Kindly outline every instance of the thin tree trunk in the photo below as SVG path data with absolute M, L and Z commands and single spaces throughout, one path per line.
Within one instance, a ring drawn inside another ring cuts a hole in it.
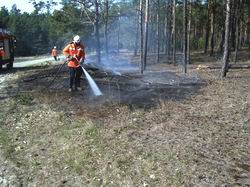
M 159 11 L 160 7 L 159 9 L 160 4 L 159 0 L 157 0 L 157 33 L 156 31 L 157 35 L 157 61 L 156 59 L 157 63 L 159 63 L 160 51 L 160 32 L 159 34 L 160 30 L 160 25 L 159 21 L 160 23 L 159 16 L 160 16 L 159 14 L 160 12 Z
M 230 35 L 231 39 L 230 37 L 231 44 L 232 50 L 235 51 L 236 43 L 235 44 L 236 38 L 236 34 L 235 36 L 236 32 L 236 10 L 237 12 L 236 7 L 238 2 L 237 2 L 234 0 L 232 0 L 231 11 L 231 17 L 230 26 L 231 24 L 230 29 Z
M 173 0 L 173 5 L 172 10 L 173 14 L 172 12 L 173 16 L 172 14 L 173 18 L 173 25 L 172 30 L 173 42 L 173 46 L 172 44 L 173 48 L 173 54 L 172 54 L 173 56 L 172 61 L 175 66 L 176 62 L 176 0 Z
M 240 31 L 239 48 L 242 48 L 244 45 L 244 41 L 245 27 L 245 23 L 243 9 L 244 9 L 243 7 L 245 6 L 246 0 L 242 0 L 242 2 L 240 10 L 242 10 L 239 12 L 241 12 Z M 249 16 L 250 18 L 250 13 Z
M 164 51 L 165 55 L 169 54 L 167 53 L 168 49 L 168 0 L 166 0 L 165 5 L 165 12 L 166 10 L 164 21 L 164 25 L 165 23 L 164 28 L 164 39 L 165 37 L 164 44 Z
M 211 11 L 211 17 L 210 15 L 211 19 L 211 34 L 210 47 L 211 51 L 210 49 L 210 56 L 212 56 L 214 52 L 214 39 L 215 41 L 214 37 L 215 33 L 214 34 L 214 30 L 215 14 L 215 4 L 216 4 L 215 0 L 212 0 Z
M 187 31 L 187 0 L 184 0 L 183 5 L 183 58 L 184 56 L 183 61 L 183 65 L 184 73 L 187 73 L 187 34 L 188 36 Z
M 197 27 L 196 29 L 197 26 L 196 21 L 197 23 L 196 18 L 195 16 L 194 18 L 194 22 L 193 25 L 194 23 L 193 30 L 193 36 L 196 37 L 197 35 Z
M 144 57 L 143 50 L 143 41 L 144 43 L 143 36 L 143 0 L 140 0 L 140 39 L 141 37 L 140 46 L 140 63 L 141 61 L 140 66 L 141 73 L 142 75 L 144 70 L 144 66 L 143 57 Z
M 137 21 L 136 34 L 135 43 L 134 56 L 136 56 L 138 51 L 138 45 L 139 35 L 140 21 L 140 10 L 138 10 L 137 13 Z M 140 9 L 140 1 L 139 4 L 138 8 Z
M 144 70 L 146 70 L 147 53 L 147 51 L 148 47 L 147 49 L 148 39 L 148 29 L 149 13 L 149 0 L 146 0 L 145 11 L 145 23 L 144 38 L 144 56 L 143 60 L 144 66 Z
M 239 48 L 242 48 L 243 44 L 243 33 L 242 35 L 243 31 L 243 22 L 240 21 L 240 33 L 239 44 Z
M 246 3 L 248 8 L 247 12 L 248 10 L 247 23 L 247 42 L 249 50 L 250 48 L 250 5 L 249 1 L 246 1 Z
M 192 0 L 189 0 L 189 12 L 188 27 L 188 34 L 187 38 L 188 36 L 187 43 L 187 63 L 190 64 L 190 42 L 191 30 L 191 26 L 192 12 Z
M 99 11 L 99 5 L 98 0 L 95 0 L 95 30 L 96 44 L 96 48 L 97 62 L 100 63 L 101 63 L 101 56 L 100 41 L 99 26 L 99 16 L 100 18 Z
M 172 13 L 171 9 L 172 11 L 172 7 L 173 3 L 172 0 L 170 0 L 170 5 L 168 7 L 169 17 L 167 25 L 168 23 L 168 40 L 167 38 L 168 43 L 167 48 L 168 48 L 167 53 L 169 60 L 171 55 L 172 50 L 171 47 L 172 47 L 171 43 L 172 45 L 172 38 L 173 36 L 171 30 L 172 32 L 172 22 L 170 18 L 172 17 Z
M 234 62 L 236 65 L 238 58 L 238 53 L 239 45 L 239 41 L 240 33 L 239 35 L 240 24 L 239 13 L 242 1 L 243 0 L 239 0 L 241 1 L 237 2 L 236 7 L 236 11 L 235 15 L 236 19 L 235 17 L 236 23 L 236 40 L 235 44 L 236 43 L 235 47 L 235 51 Z
M 209 30 L 210 16 L 210 0 L 208 0 L 207 11 L 207 18 L 206 29 L 205 40 L 204 53 L 207 54 L 207 52 L 209 41 L 209 33 L 210 35 Z
M 224 48 L 223 63 L 221 75 L 222 79 L 224 77 L 226 77 L 227 71 L 228 73 L 229 57 L 229 45 L 230 29 L 230 19 L 231 7 L 230 9 L 231 0 L 226 0 L 226 12 L 225 29 L 225 39 Z
M 247 28 L 247 24 L 245 23 L 244 37 L 243 41 L 243 45 L 246 46 L 247 44 L 247 34 L 248 36 L 247 32 L 248 32 Z
M 167 55 L 168 47 L 168 30 L 167 26 L 168 28 L 167 19 L 167 14 L 164 19 L 164 41 L 163 50 L 165 54 L 166 55 Z
M 223 28 L 221 32 L 221 41 L 219 47 L 219 51 L 222 55 L 223 51 L 223 47 L 225 38 L 225 28 Z
M 120 15 L 119 13 L 118 22 L 118 29 L 117 42 L 117 51 L 119 54 L 120 50 L 120 29 L 121 31 L 120 26 Z
M 109 0 L 105 0 L 105 53 L 107 58 L 109 53 L 108 42 L 108 25 L 109 11 Z
M 147 48 L 147 53 L 155 53 L 156 55 L 157 49 L 157 35 L 156 31 L 157 27 L 157 24 L 149 24 L 150 22 L 150 18 L 148 21 L 148 35 L 147 39 L 148 37 Z M 149 8 L 149 15 L 152 15 L 152 20 L 156 20 L 156 15 L 154 18 L 153 15 L 154 17 L 153 11 L 153 7 L 149 7 L 151 6 L 147 7 Z
M 138 46 L 139 32 L 139 22 L 138 20 L 136 31 L 135 45 L 134 52 L 134 56 L 136 56 L 138 51 Z
M 221 34 L 220 32 L 221 38 L 218 51 L 220 54 L 223 54 L 225 39 L 225 24 L 224 24 L 220 27 L 222 27 L 221 30 Z M 226 12 L 226 3 L 223 3 L 223 12 Z

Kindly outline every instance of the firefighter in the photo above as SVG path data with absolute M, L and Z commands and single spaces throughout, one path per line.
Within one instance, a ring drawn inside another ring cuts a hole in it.
M 53 49 L 52 48 L 51 56 L 53 56 L 56 62 L 58 59 L 57 60 L 58 53 L 55 45 Z
M 63 50 L 63 54 L 65 55 L 68 62 L 69 71 L 70 77 L 70 86 L 68 91 L 71 92 L 72 92 L 73 86 L 74 84 L 76 92 L 83 89 L 80 86 L 80 80 L 82 73 L 82 69 L 80 65 L 84 62 L 85 58 L 85 52 L 84 47 L 81 43 L 81 41 L 80 36 L 76 35 L 73 39 L 73 41 L 66 46 Z

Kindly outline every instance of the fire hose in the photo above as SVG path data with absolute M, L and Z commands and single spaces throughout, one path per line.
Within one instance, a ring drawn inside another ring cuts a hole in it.
M 88 82 L 88 83 L 90 86 L 95 96 L 99 96 L 103 95 L 99 88 L 92 77 L 89 74 L 82 65 L 79 66 L 83 69 L 82 70 L 84 73 Z M 46 88 L 49 88 L 54 82 L 62 68 L 68 61 L 66 60 L 58 69 L 56 73 L 55 74 L 54 78 L 53 78 L 51 82 L 50 80 L 48 87 Z M 80 64 L 79 60 L 78 59 L 74 57 L 75 60 Z

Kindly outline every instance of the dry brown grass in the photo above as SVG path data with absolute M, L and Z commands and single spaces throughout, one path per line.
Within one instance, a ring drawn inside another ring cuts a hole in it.
M 250 99 L 249 70 L 233 71 L 229 73 L 227 79 L 219 79 L 219 70 L 192 70 L 191 74 L 199 74 L 207 84 L 191 94 L 184 92 L 178 91 L 179 95 L 186 94 L 186 96 L 178 100 L 174 97 L 162 97 L 155 100 L 156 104 L 150 107 L 131 107 L 131 103 L 121 102 L 100 101 L 88 99 L 86 95 L 70 94 L 61 91 L 55 92 L 20 94 L 13 98 L 0 101 L 5 110 L 1 109 L 2 119 L 0 128 L 6 137 L 0 142 L 14 149 L 5 149 L 12 152 L 10 158 L 18 168 L 17 175 L 23 185 L 50 186 L 185 186 L 213 186 L 218 185 L 245 186 L 250 185 L 250 148 L 249 144 L 250 130 Z M 168 89 L 161 93 L 168 94 Z

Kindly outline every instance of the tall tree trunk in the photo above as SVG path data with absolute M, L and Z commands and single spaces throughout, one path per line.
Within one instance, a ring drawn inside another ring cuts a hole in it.
M 247 44 L 247 37 L 248 33 L 247 35 L 248 30 L 247 27 L 247 23 L 245 23 L 244 35 L 243 44 L 245 47 Z
M 141 74 L 143 74 L 144 68 L 144 64 L 143 59 L 144 55 L 143 50 L 143 41 L 144 43 L 143 36 L 143 0 L 140 0 L 140 40 L 141 38 L 140 43 L 140 66 Z
M 148 47 L 147 49 L 148 39 L 148 29 L 149 13 L 149 0 L 146 0 L 145 11 L 145 23 L 144 38 L 144 56 L 143 60 L 144 66 L 144 70 L 146 70 L 147 53 L 147 51 Z
M 207 52 L 209 41 L 209 30 L 210 16 L 210 0 L 208 0 L 207 9 L 207 18 L 206 29 L 205 40 L 204 53 L 207 54 Z
M 165 55 L 169 54 L 167 53 L 168 49 L 168 38 L 167 40 L 168 36 L 168 0 L 166 0 L 165 3 L 165 9 L 166 13 L 165 11 L 164 24 L 164 39 L 165 37 L 164 44 L 164 51 Z
M 171 20 L 172 15 L 172 11 L 170 10 L 172 10 L 172 6 L 173 4 L 172 0 L 170 0 L 168 8 L 169 17 L 168 21 L 167 25 L 168 23 L 168 35 L 167 42 L 168 40 L 167 44 L 168 43 L 167 47 L 168 51 L 167 49 L 167 54 L 170 60 L 171 53 L 172 51 L 171 49 L 172 45 L 172 41 L 171 43 L 173 35 L 172 34 L 172 26 L 173 22 Z
M 222 55 L 223 51 L 223 47 L 225 38 L 225 29 L 224 26 L 221 32 L 221 41 L 219 47 L 219 53 L 221 53 Z
M 215 29 L 214 28 L 215 23 L 214 25 L 215 19 L 215 4 L 216 4 L 215 0 L 211 0 L 211 17 L 210 15 L 211 19 L 211 34 L 210 47 L 211 51 L 210 49 L 210 56 L 212 56 L 214 52 L 214 39 L 215 41 L 214 37 L 215 33 L 214 32 Z
M 160 12 L 160 7 L 159 9 L 160 4 L 159 0 L 157 0 L 157 33 L 156 31 L 157 35 L 157 61 L 156 59 L 157 63 L 159 63 L 160 51 L 160 22 L 159 24 L 160 20 L 159 18 L 160 14 L 159 16 Z
M 138 47 L 139 34 L 140 22 L 140 1 L 138 6 L 139 10 L 137 12 L 137 20 L 136 35 L 135 41 L 134 56 L 136 56 L 137 55 Z
M 120 50 L 120 29 L 121 31 L 120 26 L 120 14 L 119 12 L 118 23 L 118 29 L 117 42 L 117 51 L 119 54 Z M 120 10 L 119 9 L 119 11 L 120 11 Z
M 150 19 L 148 19 L 148 36 L 147 39 L 148 37 L 147 48 L 147 53 L 156 53 L 157 51 L 157 34 L 156 32 L 157 24 L 149 24 L 150 23 Z M 149 8 L 149 15 L 152 15 L 152 20 L 156 20 L 156 15 L 154 18 L 153 15 L 154 17 L 153 7 L 149 7 L 151 6 L 147 7 Z
M 194 19 L 194 21 L 193 25 L 194 23 L 193 28 L 193 36 L 196 37 L 197 35 L 197 27 L 196 29 L 197 25 L 196 21 L 197 22 L 196 17 L 195 16 Z
M 172 47 L 173 45 L 173 54 L 172 54 L 173 56 L 172 61 L 175 66 L 176 62 L 176 0 L 173 0 L 172 10 L 173 22 L 172 31 L 173 43 Z
M 230 20 L 231 18 L 230 23 L 230 39 L 231 43 L 230 44 L 232 45 L 228 46 L 233 49 L 231 50 L 235 50 L 235 40 L 236 36 L 235 34 L 236 30 L 235 26 L 236 22 L 235 18 L 236 8 L 236 1 L 234 0 L 232 0 L 231 5 L 231 13 Z
M 183 65 L 184 73 L 187 73 L 187 34 L 188 36 L 187 31 L 187 0 L 184 0 L 183 5 Z
M 226 0 L 226 11 L 225 28 L 225 40 L 224 47 L 223 62 L 221 75 L 222 79 L 224 76 L 225 78 L 228 71 L 229 57 L 229 46 L 230 30 L 230 19 L 231 9 L 230 4 L 231 6 L 231 0 Z
M 136 33 L 135 44 L 134 52 L 134 56 L 136 56 L 138 51 L 138 46 L 139 32 L 139 20 L 138 20 L 136 29 Z
M 99 17 L 100 19 L 99 10 L 99 5 L 98 0 L 95 0 L 95 25 L 94 23 L 95 27 L 95 31 L 96 43 L 96 48 L 97 62 L 100 63 L 101 63 L 101 56 L 100 41 L 99 26 Z
M 240 11 L 239 13 L 241 6 L 242 0 L 239 0 L 236 5 L 236 11 L 235 15 L 236 19 L 235 17 L 236 25 L 236 40 L 235 44 L 236 43 L 235 47 L 235 51 L 234 62 L 236 65 L 238 58 L 239 41 L 240 33 L 239 35 L 240 26 L 240 22 L 239 15 Z
M 105 51 L 106 57 L 107 57 L 109 53 L 108 42 L 108 26 L 109 12 L 109 0 L 105 0 Z
M 191 30 L 191 26 L 192 12 L 192 0 L 189 0 L 189 14 L 188 19 L 189 17 L 188 22 L 188 34 L 187 38 L 188 36 L 187 43 L 187 63 L 190 64 L 190 42 Z
M 250 4 L 249 0 L 247 1 L 246 2 L 248 8 L 247 12 L 248 10 L 248 13 L 247 16 L 248 14 L 247 19 L 247 27 L 246 25 L 247 31 L 247 42 L 249 50 L 250 48 Z
M 239 44 L 239 48 L 242 48 L 243 44 L 243 29 L 244 31 L 243 26 L 243 21 L 241 22 L 240 20 L 240 31 Z

